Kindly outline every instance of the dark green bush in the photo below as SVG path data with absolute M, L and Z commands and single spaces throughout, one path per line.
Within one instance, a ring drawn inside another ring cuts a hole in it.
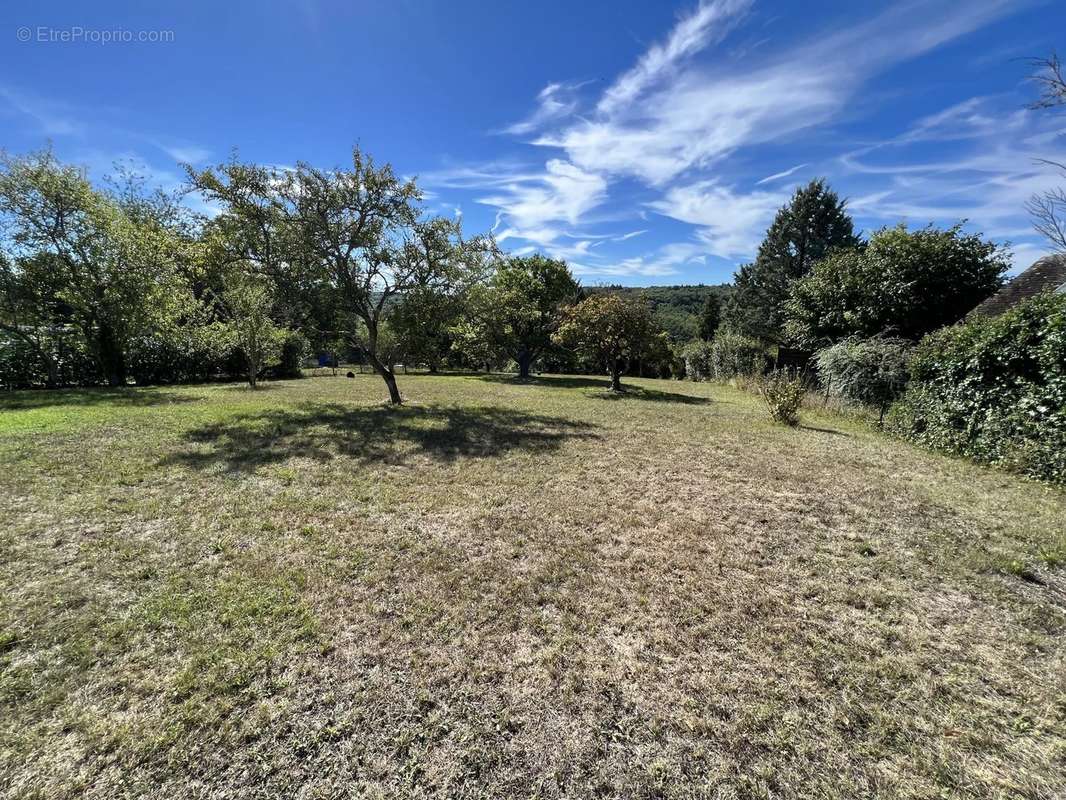
M 722 330 L 714 337 L 711 364 L 714 380 L 725 381 L 740 378 L 747 378 L 763 374 L 767 368 L 768 358 L 765 349 L 759 341 L 746 336 Z
M 288 331 L 282 343 L 280 360 L 278 364 L 271 372 L 274 377 L 285 379 L 302 377 L 302 370 L 303 362 L 310 352 L 310 344 L 307 338 L 299 331 Z
M 712 341 L 695 340 L 686 345 L 682 353 L 685 363 L 687 376 L 693 381 L 703 381 L 707 380 L 726 381 L 761 375 L 767 367 L 768 358 L 765 349 L 758 341 L 745 336 L 721 330 Z
M 1024 303 L 995 319 L 978 318 L 927 336 L 918 347 L 911 362 L 911 383 L 901 400 L 892 408 L 887 421 L 889 429 L 912 441 L 940 451 L 957 454 L 1058 483 L 1066 483 L 1066 295 L 1045 294 Z
M 243 363 L 222 326 L 216 323 L 210 325 L 179 327 L 139 337 L 130 343 L 127 359 L 128 372 L 138 385 L 178 383 L 210 380 L 222 377 L 235 377 L 243 374 Z
M 34 347 L 20 338 L 0 331 L 0 388 L 6 389 L 58 387 L 96 384 L 100 379 L 97 366 L 85 348 L 80 337 L 61 333 L 42 338 L 41 348 Z

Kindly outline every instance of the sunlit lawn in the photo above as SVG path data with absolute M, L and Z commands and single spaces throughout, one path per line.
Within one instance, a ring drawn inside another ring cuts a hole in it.
M 799 430 L 773 426 L 753 395 L 724 386 L 636 380 L 623 398 L 605 392 L 606 379 L 547 377 L 523 385 L 506 376 L 400 376 L 407 406 L 386 408 L 382 381 L 363 375 L 267 384 L 255 393 L 239 385 L 0 395 L 0 792 L 18 798 L 451 797 L 1064 797 L 1066 791 L 1066 584 L 1056 563 L 1066 551 L 1066 494 L 994 471 L 925 453 L 882 436 L 864 423 L 807 410 Z

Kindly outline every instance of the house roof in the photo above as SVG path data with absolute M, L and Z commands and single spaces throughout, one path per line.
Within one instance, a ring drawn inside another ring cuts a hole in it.
M 997 292 L 975 307 L 967 316 L 996 317 L 1019 303 L 1045 291 L 1053 291 L 1066 292 L 1066 255 L 1052 255 L 1040 259 L 1005 285 Z

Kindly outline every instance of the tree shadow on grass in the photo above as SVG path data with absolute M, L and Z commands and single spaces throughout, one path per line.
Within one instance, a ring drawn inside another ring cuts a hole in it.
M 621 392 L 610 391 L 601 384 L 601 392 L 585 392 L 586 396 L 600 399 L 616 401 L 621 400 L 634 400 L 675 403 L 691 405 L 706 405 L 712 403 L 709 398 L 670 392 L 623 384 Z
M 839 430 L 803 424 L 798 425 L 798 427 L 803 430 L 824 433 L 832 435 L 848 437 L 851 434 Z
M 696 396 L 647 388 L 625 383 L 621 392 L 611 392 L 609 379 L 584 376 L 541 375 L 523 379 L 513 375 L 493 373 L 478 375 L 479 379 L 491 382 L 519 385 L 528 385 L 561 388 L 579 388 L 599 390 L 594 392 L 586 392 L 585 396 L 598 399 L 616 400 L 629 399 L 699 405 L 710 404 L 710 399 Z
M 340 457 L 363 463 L 381 461 L 396 464 L 415 454 L 441 461 L 500 456 L 512 451 L 551 452 L 566 440 L 596 438 L 595 426 L 560 417 L 522 413 L 493 407 L 467 408 L 428 406 L 378 406 L 356 407 L 334 404 L 320 404 L 297 410 L 280 410 L 243 414 L 192 429 L 183 437 L 189 448 L 163 458 L 165 464 L 180 464 L 203 470 L 219 466 L 234 472 L 253 472 L 259 467 L 296 457 L 325 461 Z
M 26 390 L 0 393 L 0 411 L 27 410 L 63 406 L 85 407 L 106 405 L 140 407 L 189 403 L 201 400 L 203 396 L 155 388 L 132 387 L 128 388 L 56 389 Z
M 515 374 L 507 373 L 484 373 L 473 376 L 480 380 L 488 382 L 524 386 L 539 386 L 559 388 L 606 388 L 609 384 L 605 379 L 582 376 L 560 375 L 535 375 L 524 379 Z

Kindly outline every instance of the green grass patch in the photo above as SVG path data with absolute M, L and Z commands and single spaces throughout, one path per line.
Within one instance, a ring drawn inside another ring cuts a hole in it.
M 407 405 L 389 408 L 379 379 L 368 375 L 273 383 L 256 392 L 237 385 L 15 394 L 0 397 L 0 796 L 66 798 L 243 796 L 488 797 L 1054 797 L 1066 793 L 1065 601 L 1066 497 L 1061 491 L 893 441 L 862 421 L 804 408 L 795 429 L 772 424 L 759 397 L 729 387 L 636 379 L 621 396 L 596 377 L 400 376 Z

